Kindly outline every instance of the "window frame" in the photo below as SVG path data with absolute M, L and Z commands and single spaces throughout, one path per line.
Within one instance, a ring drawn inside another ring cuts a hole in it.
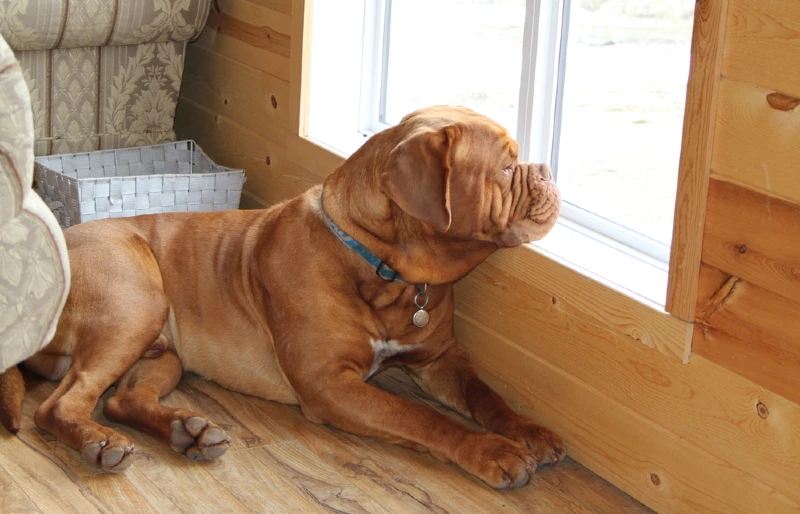
M 523 29 L 523 56 L 521 66 L 516 140 L 519 146 L 521 160 L 549 163 L 557 180 L 561 125 L 567 41 L 572 0 L 526 0 L 526 14 Z M 363 139 L 392 126 L 385 121 L 385 111 L 391 35 L 391 0 L 365 0 L 361 88 L 358 131 Z M 646 256 L 651 263 L 663 270 L 669 269 L 670 246 L 563 199 L 561 217 L 582 227 L 585 234 L 598 240 L 616 242 L 618 249 L 634 257 Z

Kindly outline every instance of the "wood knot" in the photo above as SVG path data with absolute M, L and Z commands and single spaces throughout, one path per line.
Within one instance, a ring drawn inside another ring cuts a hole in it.
M 658 474 L 654 473 L 651 473 L 649 477 L 652 484 L 657 487 L 661 485 L 661 480 Z
M 555 305 L 557 302 L 556 296 L 555 298 L 554 295 L 551 299 L 553 305 Z
M 265 158 L 266 163 L 268 166 L 271 165 L 271 160 L 270 156 L 266 156 L 266 160 Z
M 223 103 L 224 105 L 228 105 L 228 100 L 226 97 L 224 100 L 223 98 Z
M 277 100 L 274 95 L 271 95 L 271 103 L 273 107 L 273 108 L 277 109 L 277 104 L 278 106 Z
M 767 100 L 770 106 L 777 110 L 786 111 L 790 111 L 800 105 L 800 99 L 779 93 L 771 93 L 767 95 Z
M 747 248 L 745 244 L 740 244 L 737 249 L 740 254 L 744 254 L 747 252 Z
M 767 407 L 763 402 L 759 401 L 756 406 L 756 410 L 757 410 L 759 416 L 763 419 L 767 419 L 769 415 L 769 411 Z

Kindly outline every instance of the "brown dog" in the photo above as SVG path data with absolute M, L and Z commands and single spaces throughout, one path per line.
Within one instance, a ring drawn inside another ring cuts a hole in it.
M 516 413 L 477 376 L 467 356 L 453 337 L 453 284 L 498 248 L 511 247 L 543 237 L 555 224 L 561 200 L 547 166 L 517 163 L 517 145 L 500 125 L 465 108 L 433 107 L 411 113 L 399 125 L 373 136 L 323 183 L 302 195 L 267 210 L 153 215 L 86 223 L 66 230 L 73 276 L 71 292 L 51 345 L 25 362 L 29 369 L 49 379 L 64 378 L 55 392 L 36 411 L 35 422 L 103 469 L 117 472 L 131 464 L 134 445 L 128 438 L 89 419 L 101 393 L 116 382 L 116 392 L 105 405 L 106 416 L 162 439 L 175 450 L 197 460 L 222 455 L 229 444 L 225 433 L 201 414 L 158 404 L 177 385 L 184 370 L 195 372 L 233 390 L 284 403 L 300 405 L 307 419 L 429 452 L 446 461 L 452 461 L 495 488 L 524 485 L 535 468 L 551 466 L 566 456 L 562 441 L 553 433 Z M 366 378 L 389 366 L 402 366 L 432 397 L 474 419 L 488 431 L 476 431 L 426 407 L 386 393 L 365 383 Z M 11 368 L 0 379 L 0 410 L 8 428 L 18 428 L 23 387 L 19 370 Z

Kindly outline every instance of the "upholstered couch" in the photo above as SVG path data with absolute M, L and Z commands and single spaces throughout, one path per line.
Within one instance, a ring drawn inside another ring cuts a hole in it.
M 30 91 L 34 117 L 36 155 L 67 153 L 153 144 L 174 140 L 173 121 L 181 83 L 186 45 L 200 34 L 209 13 L 211 0 L 2 0 L 0 4 L 0 33 L 15 52 Z
M 36 193 L 31 190 L 33 170 L 33 121 L 29 93 L 20 67 L 8 45 L 0 36 L 0 372 L 28 357 L 51 340 L 69 290 L 70 272 L 64 238 L 56 218 Z
M 199 36 L 209 13 L 211 0 L 0 0 L 0 372 L 32 355 L 51 340 L 69 288 L 69 266 L 63 235 L 52 213 L 31 188 L 34 155 L 46 155 L 155 144 L 174 140 L 173 123 L 183 72 L 186 43 Z

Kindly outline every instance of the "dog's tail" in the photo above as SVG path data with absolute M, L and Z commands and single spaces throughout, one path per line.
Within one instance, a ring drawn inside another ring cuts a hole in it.
M 22 416 L 22 406 L 25 394 L 25 383 L 21 372 L 17 366 L 12 366 L 0 375 L 0 423 L 8 430 L 13 433 L 17 433 L 20 427 Z

